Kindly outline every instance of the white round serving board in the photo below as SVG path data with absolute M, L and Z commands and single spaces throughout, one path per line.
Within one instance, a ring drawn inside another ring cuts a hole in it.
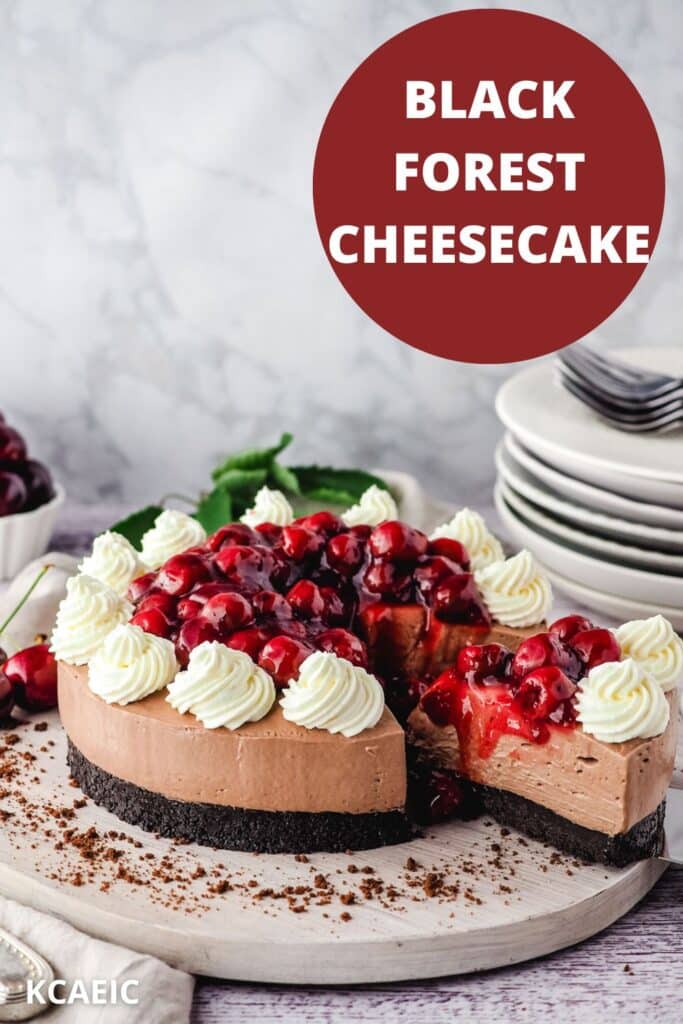
M 23 832 L 20 805 L 4 797 L 2 807 L 15 815 L 0 831 L 0 890 L 6 895 L 63 918 L 92 935 L 153 955 L 194 973 L 248 981 L 302 984 L 372 983 L 432 977 L 493 968 L 543 955 L 583 940 L 622 916 L 651 888 L 666 868 L 662 861 L 649 860 L 621 870 L 573 864 L 571 858 L 554 858 L 552 849 L 528 841 L 524 846 L 515 832 L 504 835 L 492 821 L 458 822 L 427 830 L 424 837 L 407 844 L 348 855 L 311 854 L 309 863 L 299 863 L 291 856 L 258 856 L 172 843 L 127 826 L 89 801 L 72 824 L 81 831 L 93 825 L 101 835 L 112 829 L 140 841 L 141 847 L 131 854 L 143 864 L 157 864 L 169 851 L 187 873 L 187 895 L 201 903 L 209 880 L 221 864 L 233 875 L 256 882 L 253 890 L 311 883 L 316 873 L 327 875 L 339 892 L 367 877 L 379 878 L 407 894 L 386 907 L 377 899 L 346 906 L 336 896 L 329 905 L 311 905 L 306 913 L 292 914 L 284 900 L 254 900 L 238 889 L 213 898 L 202 912 L 160 905 L 159 887 L 114 882 L 107 892 L 99 889 L 105 872 L 77 887 L 64 880 L 65 856 L 82 865 L 77 852 L 55 850 L 59 833 Z M 38 759 L 22 781 L 23 797 L 38 805 L 70 806 L 81 793 L 69 785 L 64 759 L 65 741 L 56 712 L 50 715 L 48 731 L 35 733 L 30 725 L 20 728 L 25 751 L 27 743 Z M 443 872 L 446 884 L 459 883 L 461 894 L 446 901 L 426 894 L 422 885 L 407 888 L 407 880 L 422 877 L 406 869 L 406 858 L 412 857 L 425 869 Z M 492 867 L 492 843 L 500 843 L 502 870 Z M 347 872 L 349 863 L 374 868 L 374 876 Z M 201 880 L 189 878 L 198 866 L 207 873 Z M 341 912 L 351 912 L 351 920 L 341 921 Z M 62 880 L 49 878 L 55 870 Z
M 553 364 L 546 361 L 523 370 L 504 382 L 496 397 L 496 410 L 504 425 L 532 452 L 554 468 L 593 485 L 647 502 L 683 509 L 683 429 L 660 435 L 624 433 L 608 424 L 572 395 L 555 380 Z M 620 356 L 637 365 L 641 364 L 658 370 L 667 367 L 671 373 L 683 373 L 683 349 L 649 347 L 617 351 Z

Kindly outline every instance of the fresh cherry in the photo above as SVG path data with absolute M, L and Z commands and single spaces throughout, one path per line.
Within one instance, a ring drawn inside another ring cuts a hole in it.
M 593 623 L 583 616 L 575 614 L 558 619 L 549 626 L 549 632 L 556 636 L 561 640 L 566 643 L 570 642 L 577 634 L 595 628 Z
M 164 564 L 159 573 L 157 581 L 157 586 L 169 594 L 177 596 L 188 594 L 196 585 L 210 579 L 210 572 L 205 560 L 199 555 L 185 552 L 172 557 Z
M 13 685 L 2 670 L 0 670 L 0 719 L 4 719 L 10 716 L 15 704 L 15 694 Z
M 54 488 L 51 475 L 47 468 L 40 462 L 28 459 L 24 462 L 17 462 L 15 470 L 22 478 L 27 488 L 27 499 L 25 509 L 27 511 L 37 508 L 49 502 L 54 496 Z
M 158 609 L 170 621 L 176 617 L 179 603 L 175 597 L 167 592 L 157 591 L 150 591 L 142 599 L 137 606 L 137 612 L 145 612 L 154 609 Z
M 235 632 L 227 639 L 226 644 L 230 648 L 242 651 L 246 653 L 255 661 L 257 662 L 259 654 L 272 635 L 272 631 L 261 627 L 251 627 L 246 629 Z
M 559 707 L 561 702 L 570 698 L 575 693 L 577 686 L 559 667 L 550 665 L 536 669 L 525 676 L 519 685 L 514 699 L 526 717 L 534 721 L 545 720 Z
M 243 546 L 258 543 L 258 535 L 249 527 L 246 524 L 235 523 L 222 526 L 206 540 L 206 547 L 210 552 L 215 553 L 227 546 L 238 545 Z
M 169 637 L 172 630 L 171 624 L 162 611 L 157 608 L 150 608 L 145 611 L 139 611 L 130 619 L 130 624 L 138 626 L 146 632 L 165 638 Z
M 320 552 L 325 542 L 321 534 L 305 526 L 293 524 L 283 528 L 280 539 L 280 545 L 285 554 L 294 561 L 299 562 L 316 555 Z
M 442 580 L 435 588 L 432 595 L 432 607 L 436 615 L 443 621 L 476 624 L 488 624 L 489 617 L 471 573 L 460 573 Z
M 18 652 L 6 661 L 3 667 L 4 674 L 13 686 L 15 702 L 28 711 L 45 711 L 57 705 L 57 663 L 47 644 L 43 643 L 29 647 Z
M 446 557 L 440 556 L 428 556 L 422 559 L 414 571 L 414 578 L 419 591 L 427 598 L 431 595 L 435 587 L 443 580 L 450 576 L 463 574 L 460 565 L 456 562 Z
M 0 516 L 10 515 L 23 511 L 27 503 L 28 495 L 27 487 L 21 476 L 16 472 L 8 470 L 0 470 Z
M 300 580 L 288 591 L 286 598 L 292 608 L 305 618 L 318 618 L 322 616 L 327 606 L 326 598 L 317 585 L 309 580 Z
M 256 525 L 255 530 L 259 537 L 259 543 L 265 543 L 273 547 L 279 540 L 282 533 L 282 527 L 277 524 L 267 522 Z
M 358 637 L 343 628 L 332 628 L 324 631 L 317 636 L 316 645 L 320 650 L 332 653 L 356 665 L 368 669 L 368 655 L 366 646 Z
M 621 650 L 615 635 L 610 630 L 602 628 L 594 628 L 579 633 L 572 638 L 571 643 L 572 650 L 578 654 L 585 664 L 587 669 L 591 669 L 603 663 L 619 661 L 621 657 Z
M 499 644 L 492 643 L 490 644 L 465 646 L 459 651 L 456 664 L 458 673 L 467 681 L 480 683 L 490 679 L 500 680 L 506 677 L 510 665 L 511 655 L 507 648 Z
M 328 564 L 344 576 L 351 576 L 355 574 L 363 563 L 365 548 L 364 541 L 350 532 L 336 534 L 327 542 L 326 553 Z
M 13 428 L 4 423 L 0 423 L 0 461 L 13 461 L 22 462 L 26 460 L 27 456 L 27 450 L 25 442 L 21 434 Z
M 221 548 L 215 557 L 214 564 L 228 577 L 243 581 L 254 580 L 267 574 L 272 570 L 273 559 L 269 550 L 261 546 L 243 545 L 235 545 Z
M 233 592 L 235 585 L 225 582 L 211 582 L 203 583 L 193 589 L 190 596 L 192 600 L 201 604 L 205 603 L 212 597 L 220 593 Z
M 398 521 L 387 521 L 374 528 L 369 539 L 369 546 L 372 553 L 376 558 L 389 559 L 393 561 L 404 562 L 414 561 L 427 552 L 429 541 L 425 534 Z
M 255 614 L 263 616 L 273 616 L 279 620 L 290 620 L 292 617 L 292 607 L 284 596 L 274 591 L 265 589 L 256 592 L 251 597 L 251 603 Z
M 193 618 L 199 614 L 205 606 L 205 602 L 198 601 L 191 596 L 182 599 L 178 601 L 176 614 L 178 619 L 185 621 Z
M 210 623 L 222 632 L 231 632 L 249 625 L 253 620 L 253 610 L 248 600 L 240 594 L 235 592 L 223 592 L 211 597 L 201 608 L 201 618 Z
M 314 651 L 309 645 L 288 635 L 279 635 L 272 638 L 262 647 L 258 656 L 258 663 L 273 679 L 280 686 L 284 686 L 291 680 L 297 677 L 302 663 Z
M 560 668 L 569 676 L 574 679 L 578 679 L 582 673 L 581 661 L 572 649 L 562 642 L 555 634 L 541 633 L 525 639 L 517 649 L 512 662 L 512 674 L 518 681 L 538 668 L 553 666 Z
M 444 537 L 435 539 L 429 541 L 429 554 L 442 556 L 449 559 L 457 564 L 461 570 L 467 571 L 470 567 L 470 561 L 469 556 L 464 546 L 458 541 L 451 538 Z
M 301 517 L 296 520 L 294 525 L 300 526 L 314 531 L 327 536 L 331 536 L 344 530 L 346 526 L 340 516 L 328 511 L 322 511 Z

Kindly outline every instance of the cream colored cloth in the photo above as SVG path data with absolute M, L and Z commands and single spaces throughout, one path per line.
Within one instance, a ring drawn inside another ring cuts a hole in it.
M 139 1001 L 137 1005 L 85 1005 L 81 1003 L 55 1007 L 36 1019 L 56 1024 L 183 1024 L 190 1019 L 194 980 L 192 976 L 172 968 L 152 956 L 142 955 L 113 944 L 89 937 L 58 918 L 41 913 L 11 900 L 0 897 L 0 925 L 13 935 L 21 939 L 43 956 L 52 966 L 56 978 L 65 979 L 67 987 L 58 991 L 60 998 L 76 979 L 81 979 L 86 985 L 94 979 L 116 980 L 118 988 L 127 979 L 135 979 L 140 983 L 130 994 Z

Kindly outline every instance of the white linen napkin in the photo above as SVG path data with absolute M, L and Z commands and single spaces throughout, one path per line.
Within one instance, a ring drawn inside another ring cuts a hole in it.
M 66 981 L 66 988 L 58 988 L 57 995 L 61 998 L 67 995 L 76 979 L 82 980 L 89 992 L 92 979 L 116 980 L 118 991 L 125 980 L 134 979 L 140 983 L 129 991 L 129 997 L 137 1000 L 137 1005 L 117 1004 L 95 1005 L 78 1002 L 53 1008 L 46 1019 L 57 1024 L 181 1024 L 189 1021 L 195 979 L 190 975 L 170 967 L 154 957 L 140 954 L 85 935 L 60 919 L 34 910 L 9 899 L 0 898 L 0 926 L 32 947 L 50 963 L 57 977 Z

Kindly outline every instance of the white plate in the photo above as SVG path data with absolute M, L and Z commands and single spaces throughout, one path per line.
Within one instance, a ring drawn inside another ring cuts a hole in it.
M 506 528 L 519 546 L 528 548 L 537 556 L 540 562 L 551 570 L 600 591 L 609 591 L 636 602 L 645 601 L 658 607 L 667 606 L 683 610 L 683 579 L 614 564 L 573 549 L 558 542 L 524 521 L 510 508 L 496 487 L 494 498 L 497 511 Z
M 584 536 L 588 533 L 623 541 L 630 544 L 658 551 L 683 552 L 683 530 L 674 531 L 635 523 L 599 512 L 595 512 L 579 504 L 568 502 L 558 497 L 542 483 L 536 481 L 523 467 L 516 464 L 502 441 L 496 449 L 495 462 L 500 477 L 515 492 L 547 512 L 581 528 Z
M 522 371 L 503 384 L 496 399 L 496 409 L 505 426 L 516 434 L 528 448 L 553 466 L 583 480 L 633 498 L 683 509 L 683 430 L 661 435 L 641 435 L 624 433 L 607 424 L 555 381 L 552 363 L 547 361 Z M 646 366 L 665 369 L 683 375 L 683 348 L 619 350 L 619 355 Z
M 624 496 L 591 485 L 557 471 L 528 452 L 512 434 L 507 432 L 503 441 L 504 447 L 515 463 L 522 467 L 535 478 L 536 482 L 543 482 L 548 488 L 561 496 L 580 503 L 586 507 L 620 517 L 635 522 L 663 528 L 680 529 L 683 522 L 683 515 L 680 511 L 665 506 L 636 501 Z
M 652 551 L 632 545 L 593 535 L 564 523 L 540 510 L 520 495 L 503 480 L 499 478 L 497 485 L 506 503 L 530 526 L 540 529 L 545 534 L 563 544 L 618 565 L 625 563 L 639 569 L 680 577 L 683 583 L 683 556 L 656 551 Z
M 580 604 L 603 613 L 621 622 L 639 618 L 647 618 L 659 613 L 665 616 L 677 631 L 683 631 L 683 610 L 656 605 L 641 601 L 632 601 L 615 594 L 598 590 L 579 583 L 545 567 L 548 576 L 554 588 Z

